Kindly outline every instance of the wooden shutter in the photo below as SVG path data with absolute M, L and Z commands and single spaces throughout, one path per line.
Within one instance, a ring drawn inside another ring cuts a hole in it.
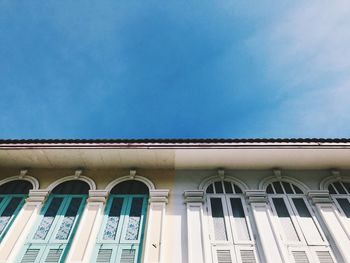
M 37 259 L 40 251 L 40 249 L 27 249 L 23 256 L 21 261 L 19 262 L 24 263 L 32 263 L 36 262 Z
M 85 205 L 86 195 L 70 195 L 52 194 L 45 205 L 41 212 L 41 215 L 37 223 L 33 229 L 33 233 L 30 234 L 25 246 L 26 252 L 20 256 L 22 262 L 30 262 L 32 261 L 22 261 L 28 258 L 32 258 L 35 256 L 37 261 L 32 262 L 42 262 L 54 263 L 64 261 L 64 257 L 68 254 L 65 250 L 69 248 L 80 218 L 80 214 L 81 214 Z M 38 254 L 34 255 L 34 251 L 38 251 Z
M 124 247 L 121 251 L 121 253 L 120 260 L 116 262 L 125 263 L 134 263 L 136 258 L 136 250 L 134 249 L 124 249 Z
M 304 251 L 292 251 L 292 255 L 294 259 L 295 263 L 308 263 L 310 262 L 306 252 Z
M 134 263 L 138 262 L 140 247 L 142 247 L 143 234 L 147 204 L 147 195 L 111 195 L 107 202 L 102 223 L 96 244 L 95 251 L 93 257 L 93 262 L 101 262 L 105 263 L 110 262 L 117 262 Z
M 113 250 L 111 249 L 99 249 L 98 252 L 96 262 L 99 263 L 110 263 L 111 261 L 112 254 Z
M 64 249 L 49 249 L 48 254 L 47 254 L 44 262 L 47 263 L 58 263 L 60 260 L 63 250 Z
M 217 251 L 216 249 L 217 262 L 220 263 L 233 263 L 232 256 L 234 255 L 231 255 L 231 250 L 229 249 L 218 249 Z
M 318 259 L 320 263 L 334 263 L 333 259 L 329 251 L 316 251 L 316 254 Z
M 258 261 L 256 260 L 255 251 L 252 249 L 240 249 L 239 253 L 240 257 L 241 263 L 255 263 Z

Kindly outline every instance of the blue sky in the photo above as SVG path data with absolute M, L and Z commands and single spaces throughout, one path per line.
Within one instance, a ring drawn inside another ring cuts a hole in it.
M 0 138 L 132 138 L 283 137 L 350 137 L 350 17 L 348 13 L 350 6 L 349 1 L 188 1 L 62 1 L 29 1 L 1 0 L 0 8 Z

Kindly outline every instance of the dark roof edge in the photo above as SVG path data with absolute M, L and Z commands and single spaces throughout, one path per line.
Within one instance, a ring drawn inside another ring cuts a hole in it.
M 147 143 L 166 144 L 178 144 L 201 143 L 267 143 L 350 143 L 350 138 L 204 138 L 202 139 L 0 139 L 0 144 L 100 144 L 112 143 L 119 144 Z

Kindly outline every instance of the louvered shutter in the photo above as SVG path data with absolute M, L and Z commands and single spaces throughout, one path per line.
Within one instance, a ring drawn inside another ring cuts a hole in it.
M 316 251 L 316 254 L 318 259 L 320 263 L 334 263 L 334 261 L 329 251 Z
M 120 260 L 116 262 L 125 263 L 134 263 L 136 258 L 135 259 L 136 254 L 136 250 L 134 249 L 122 249 L 121 252 Z
M 231 251 L 230 249 L 217 249 L 216 252 L 217 259 L 217 263 L 233 263 Z
M 107 263 L 111 262 L 126 263 L 136 263 L 140 257 L 139 253 L 143 238 L 143 233 L 147 203 L 147 195 L 111 195 L 106 205 L 104 213 L 104 217 L 97 240 L 95 250 L 93 256 L 93 262 L 100 262 Z
M 40 251 L 40 249 L 27 249 L 23 256 L 21 261 L 19 262 L 24 263 L 32 263 L 36 262 L 37 259 Z
M 294 259 L 295 263 L 308 263 L 310 262 L 306 252 L 304 251 L 292 251 L 292 255 Z
M 113 250 L 111 249 L 99 249 L 98 252 L 96 262 L 99 263 L 110 263 L 111 261 L 112 254 Z
M 39 251 L 34 262 L 40 262 L 55 263 L 64 261 L 64 257 L 68 254 L 65 250 L 70 247 L 70 243 L 72 240 L 85 204 L 86 195 L 72 195 L 52 194 L 45 205 L 41 212 L 41 215 L 37 223 L 33 228 L 33 232 L 28 237 L 25 247 L 29 252 L 34 249 Z M 27 252 L 20 255 L 20 262 L 25 262 L 27 256 Z
M 241 249 L 239 253 L 240 254 L 240 258 L 242 263 L 255 263 L 257 262 L 255 254 L 253 249 Z
M 48 254 L 47 254 L 44 262 L 47 263 L 58 263 L 60 260 L 63 250 L 64 249 L 49 249 Z

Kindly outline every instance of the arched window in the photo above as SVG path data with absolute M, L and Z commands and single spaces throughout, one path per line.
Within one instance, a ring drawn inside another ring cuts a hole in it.
M 228 181 L 216 181 L 209 185 L 206 190 L 207 202 L 207 212 L 208 210 L 210 240 L 213 262 L 217 263 L 236 262 L 258 262 L 255 243 L 248 214 L 248 210 L 244 200 L 242 189 L 237 185 Z
M 133 263 L 140 262 L 146 212 L 149 191 L 146 185 L 139 181 L 133 180 L 121 182 L 111 190 L 106 206 L 103 220 L 97 240 L 95 252 L 93 256 L 93 262 L 122 262 Z
M 4 184 L 0 186 L 0 242 L 1 242 L 9 228 L 10 228 L 11 224 L 24 204 L 25 198 L 28 196 L 29 190 L 33 188 L 32 184 L 25 180 L 16 180 Z
M 328 188 L 329 192 L 337 207 L 343 217 L 345 217 L 350 220 L 350 183 L 348 182 L 342 181 L 338 181 L 330 184 L 329 184 Z
M 89 185 L 85 182 L 78 180 L 70 180 L 62 183 L 55 187 L 50 194 L 44 206 L 41 211 L 40 216 L 35 225 L 32 232 L 28 237 L 23 252 L 20 257 L 20 262 L 32 263 L 47 262 L 64 262 L 64 261 L 69 249 L 85 204 L 89 189 Z
M 266 189 L 274 218 L 274 228 L 276 232 L 276 236 L 280 238 L 280 241 L 285 247 L 288 250 L 289 254 L 296 263 L 301 262 L 334 262 L 334 258 L 330 250 L 329 245 L 312 209 L 309 204 L 304 193 L 301 188 L 292 183 L 285 181 L 276 181 L 269 184 Z

